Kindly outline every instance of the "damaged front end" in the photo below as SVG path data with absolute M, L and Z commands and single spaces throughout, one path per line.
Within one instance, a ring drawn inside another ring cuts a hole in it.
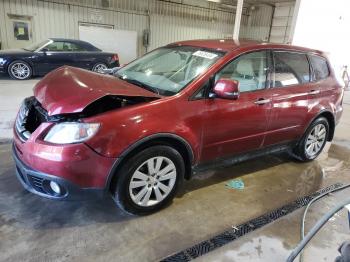
M 82 112 L 74 113 L 69 113 L 53 115 L 49 115 L 46 109 L 44 109 L 38 100 L 34 96 L 26 98 L 23 102 L 19 111 L 15 124 L 15 130 L 19 138 L 24 142 L 29 139 L 32 133 L 44 122 L 58 123 L 65 122 L 80 122 L 81 119 L 125 107 L 148 102 L 159 99 L 155 97 L 128 96 L 110 95 L 106 95 L 94 101 L 85 107 Z

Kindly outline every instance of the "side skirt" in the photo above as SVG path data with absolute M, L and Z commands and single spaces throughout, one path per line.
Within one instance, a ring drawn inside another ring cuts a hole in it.
M 297 141 L 292 141 L 294 142 L 285 143 L 271 146 L 256 150 L 241 154 L 226 158 L 222 158 L 212 161 L 194 166 L 192 168 L 192 176 L 199 172 L 201 172 L 210 169 L 227 167 L 244 161 L 267 155 L 274 153 L 290 151 L 297 143 Z

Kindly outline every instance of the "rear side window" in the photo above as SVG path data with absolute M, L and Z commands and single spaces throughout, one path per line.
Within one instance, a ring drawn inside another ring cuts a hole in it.
M 328 77 L 329 75 L 329 70 L 327 62 L 325 58 L 318 56 L 314 55 L 310 55 L 310 60 L 313 70 L 313 80 L 315 81 L 319 81 Z
M 310 66 L 308 62 L 306 54 L 289 52 L 281 51 L 276 51 L 278 52 L 273 52 L 275 73 L 274 74 L 274 87 L 281 87 L 299 84 L 310 82 Z
M 72 51 L 85 51 L 87 50 L 83 47 L 75 43 L 69 42 L 65 42 L 65 46 L 63 46 L 67 49 L 65 50 Z

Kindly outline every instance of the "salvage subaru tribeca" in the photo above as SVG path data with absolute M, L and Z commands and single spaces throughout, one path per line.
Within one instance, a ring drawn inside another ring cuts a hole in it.
M 24 187 L 32 193 L 53 199 L 79 199 L 91 196 L 100 196 L 110 193 L 118 206 L 127 212 L 140 215 L 152 213 L 166 206 L 173 198 L 184 180 L 189 179 L 194 172 L 215 166 L 231 164 L 267 153 L 286 150 L 301 161 L 311 161 L 320 154 L 326 142 L 332 140 L 335 128 L 342 114 L 343 89 L 337 81 L 327 57 L 320 51 L 287 45 L 247 42 L 236 42 L 229 40 L 195 40 L 175 43 L 157 49 L 130 63 L 117 71 L 115 76 L 103 75 L 72 67 L 62 67 L 48 74 L 34 87 L 34 96 L 25 99 L 20 109 L 15 123 L 13 152 L 18 178 Z

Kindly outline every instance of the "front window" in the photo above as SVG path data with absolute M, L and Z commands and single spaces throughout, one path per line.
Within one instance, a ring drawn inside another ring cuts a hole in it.
M 184 87 L 195 79 L 199 75 L 204 72 L 220 58 L 225 54 L 217 51 L 202 49 L 204 48 L 185 46 L 173 46 L 160 48 L 132 62 L 118 71 L 116 76 L 121 79 L 140 86 L 151 91 L 159 94 L 168 96 L 173 95 L 181 91 Z
M 215 82 L 222 78 L 226 78 L 239 81 L 239 92 L 249 92 L 264 89 L 266 85 L 267 77 L 267 51 L 258 51 L 246 54 L 245 54 L 235 59 L 231 62 L 226 65 L 221 71 L 217 73 L 215 77 Z

